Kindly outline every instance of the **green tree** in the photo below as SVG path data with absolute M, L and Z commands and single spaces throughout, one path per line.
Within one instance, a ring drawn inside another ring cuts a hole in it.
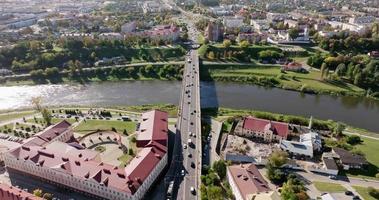
M 47 126 L 51 125 L 52 117 L 51 113 L 48 109 L 44 108 L 41 110 L 42 119 L 43 118 L 47 125 Z
M 321 69 L 321 79 L 324 79 L 326 71 L 328 70 L 328 68 L 326 64 L 327 63 L 322 63 L 321 67 L 320 71 Z
M 342 77 L 346 75 L 347 69 L 345 64 L 343 63 L 342 63 L 338 65 L 335 71 L 335 73 L 338 77 Z
M 249 46 L 250 45 L 248 41 L 246 40 L 244 40 L 240 42 L 239 45 L 242 49 L 246 50 Z
M 220 179 L 224 179 L 224 178 L 226 175 L 226 165 L 225 161 L 221 160 L 214 162 L 213 167 L 213 168 L 220 178 Z
M 288 158 L 288 154 L 286 152 L 277 150 L 273 152 L 272 152 L 268 158 L 268 163 L 273 167 L 278 168 L 282 166 L 287 163 Z
M 363 80 L 363 76 L 361 72 L 359 72 L 355 75 L 354 80 L 354 85 L 360 86 L 361 85 L 362 85 L 364 78 Z
M 290 28 L 288 32 L 289 36 L 292 40 L 296 39 L 299 35 L 299 30 L 296 28 Z
M 48 200 L 52 200 L 53 199 L 53 195 L 49 193 L 44 193 L 42 197 L 43 199 Z
M 334 134 L 336 134 L 338 136 L 342 135 L 342 134 L 346 127 L 345 124 L 341 123 L 342 122 L 337 122 L 336 125 L 335 125 L 333 130 Z
M 207 190 L 207 193 L 208 199 L 215 200 L 222 200 L 224 199 L 223 194 L 222 188 L 217 186 L 209 186 Z
M 43 193 L 41 189 L 36 189 L 33 191 L 33 195 L 38 197 L 42 197 Z
M 347 142 L 348 143 L 352 145 L 360 144 L 362 141 L 360 137 L 361 136 L 355 135 L 351 135 L 349 136 L 348 136 L 346 140 Z

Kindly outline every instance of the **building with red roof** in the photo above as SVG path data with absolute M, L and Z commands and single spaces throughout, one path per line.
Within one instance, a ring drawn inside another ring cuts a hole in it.
M 43 200 L 42 198 L 35 196 L 32 194 L 18 188 L 1 183 L 0 184 L 0 199 L 3 200 Z
M 258 168 L 253 164 L 242 164 L 240 165 L 233 165 L 227 167 L 227 178 L 230 185 L 232 191 L 234 195 L 237 200 L 245 200 L 256 199 L 261 195 L 268 196 L 264 199 L 277 199 L 275 198 L 269 198 L 276 195 L 271 195 L 272 193 L 267 181 L 263 177 L 258 170 Z
M 235 129 L 234 133 L 237 135 L 253 139 L 256 138 L 262 139 L 267 142 L 278 142 L 282 140 L 283 139 L 287 139 L 287 138 L 290 133 L 290 131 L 289 124 L 287 123 L 280 122 L 263 119 L 253 117 L 249 116 L 251 117 L 246 117 L 242 120 L 239 121 Z
M 166 112 L 159 111 L 157 110 L 153 110 L 155 111 L 146 112 L 142 114 L 139 131 L 137 135 L 137 147 L 143 147 L 145 146 L 152 141 L 158 142 L 162 145 L 167 146 L 167 144 L 168 134 L 167 136 L 168 127 L 164 125 L 167 123 L 168 115 Z
M 142 115 L 142 122 L 148 123 L 143 126 L 144 132 L 138 132 L 136 137 L 141 139 L 139 146 L 141 150 L 137 154 L 135 158 L 124 168 L 107 164 L 102 162 L 98 152 L 81 147 L 79 144 L 67 143 L 69 140 L 63 141 L 64 134 L 71 130 L 68 122 L 62 122 L 48 128 L 44 131 L 40 133 L 20 147 L 11 150 L 5 156 L 4 162 L 9 172 L 15 171 L 24 174 L 32 176 L 70 189 L 76 191 L 105 199 L 119 200 L 130 199 L 142 199 L 152 184 L 163 170 L 167 164 L 167 113 L 159 111 L 151 111 Z M 137 136 L 144 133 L 149 133 L 143 136 Z
M 304 69 L 302 64 L 297 62 L 291 62 L 281 67 L 281 70 L 286 71 L 288 71 L 301 72 L 306 70 Z

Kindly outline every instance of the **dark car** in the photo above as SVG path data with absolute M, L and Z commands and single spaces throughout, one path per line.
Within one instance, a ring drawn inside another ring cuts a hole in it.
M 358 196 L 355 196 L 354 195 L 353 200 L 360 200 L 362 199 Z
M 195 163 L 193 162 L 191 162 L 191 167 L 194 168 L 195 168 Z
M 353 194 L 353 192 L 351 191 L 347 191 L 346 190 L 345 195 L 352 196 Z

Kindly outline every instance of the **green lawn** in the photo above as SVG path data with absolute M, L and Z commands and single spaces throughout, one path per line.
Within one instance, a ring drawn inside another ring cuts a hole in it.
M 366 158 L 369 163 L 369 166 L 364 170 L 350 170 L 346 173 L 350 176 L 358 176 L 356 177 L 375 179 L 375 175 L 379 172 L 379 156 L 377 156 L 377 152 L 379 152 L 379 140 L 361 137 L 364 143 L 357 145 L 356 144 L 356 148 L 360 150 L 364 153 Z
M 321 192 L 329 192 L 334 193 L 343 192 L 347 191 L 346 188 L 339 184 L 330 183 L 326 182 L 319 182 L 315 181 L 313 182 L 316 188 Z
M 86 133 L 97 130 L 111 130 L 113 126 L 119 133 L 122 133 L 125 128 L 129 134 L 134 133 L 134 132 L 136 128 L 136 124 L 137 123 L 128 121 L 100 120 L 86 120 L 86 122 L 81 122 L 78 126 L 74 128 L 75 131 L 81 133 Z
M 308 73 L 301 73 L 291 72 L 281 73 L 280 66 L 270 65 L 263 65 L 256 63 L 258 64 L 248 65 L 202 65 L 209 69 L 210 75 L 214 80 L 229 78 L 231 81 L 241 79 L 247 77 L 258 77 L 274 78 L 279 82 L 279 86 L 283 88 L 296 90 L 300 90 L 304 86 L 308 89 L 320 93 L 363 93 L 364 90 L 354 85 L 347 83 L 331 81 L 321 80 L 321 72 L 312 70 Z M 281 78 L 278 77 L 280 74 Z
M 377 200 L 369 194 L 367 189 L 366 187 L 356 186 L 352 186 L 359 194 L 364 200 Z
M 129 147 L 132 149 L 133 153 L 131 156 L 129 153 L 126 153 L 119 157 L 118 159 L 121 163 L 120 162 L 120 167 L 125 167 L 135 156 L 138 152 L 138 149 L 136 145 L 136 142 L 133 142 L 130 140 L 136 136 L 133 136 L 128 138 L 129 142 Z
M 12 123 L 8 124 L 5 125 L 1 126 L 0 127 L 0 132 L 2 133 L 6 130 L 7 132 L 10 128 L 12 131 L 14 124 Z
M 4 113 L 0 114 L 0 122 L 7 121 L 15 119 L 21 118 L 25 116 L 30 115 L 36 112 L 34 111 L 22 111 L 20 112 L 8 113 Z

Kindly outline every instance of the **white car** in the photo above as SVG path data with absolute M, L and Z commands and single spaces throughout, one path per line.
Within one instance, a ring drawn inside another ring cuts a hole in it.
M 183 170 L 181 170 L 181 175 L 184 176 L 185 176 L 185 171 Z
M 185 149 L 187 149 L 187 144 L 184 144 L 183 147 Z

